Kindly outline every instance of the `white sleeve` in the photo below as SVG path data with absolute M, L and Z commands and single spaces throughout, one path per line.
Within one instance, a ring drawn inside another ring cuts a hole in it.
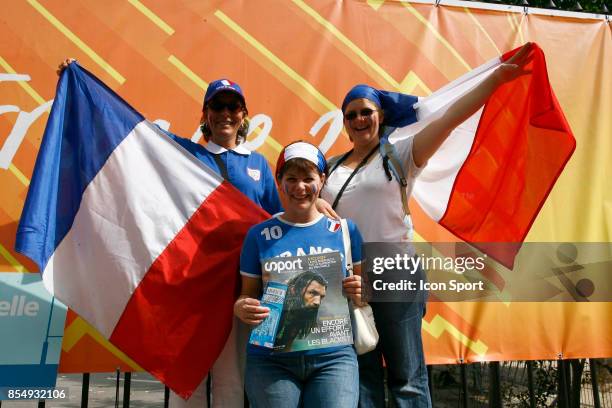
M 414 134 L 407 137 L 397 138 L 389 138 L 389 140 L 394 146 L 400 161 L 406 174 L 404 175 L 408 178 L 416 178 L 423 170 L 427 163 L 425 163 L 419 168 L 414 162 L 412 145 L 413 147 Z M 396 134 L 400 129 L 397 130 L 392 135 Z

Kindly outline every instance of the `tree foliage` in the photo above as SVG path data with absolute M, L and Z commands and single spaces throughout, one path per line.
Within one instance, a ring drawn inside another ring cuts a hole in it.
M 580 11 L 601 14 L 609 14 L 612 9 L 612 0 L 552 0 L 555 6 L 554 9 L 572 11 Z M 527 0 L 528 4 L 528 7 L 545 8 L 551 8 L 551 0 Z M 486 1 L 492 3 L 500 3 L 516 5 L 524 5 L 524 0 L 511 0 L 509 1 Z M 580 8 L 577 7 L 579 3 Z

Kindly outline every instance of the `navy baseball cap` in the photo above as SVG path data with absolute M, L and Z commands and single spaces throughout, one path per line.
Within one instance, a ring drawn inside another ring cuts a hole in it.
M 240 96 L 246 109 L 246 103 L 244 95 L 241 88 L 238 84 L 227 79 L 220 79 L 214 81 L 210 83 L 206 91 L 204 99 L 204 106 L 216 95 L 220 92 L 226 91 L 235 93 Z

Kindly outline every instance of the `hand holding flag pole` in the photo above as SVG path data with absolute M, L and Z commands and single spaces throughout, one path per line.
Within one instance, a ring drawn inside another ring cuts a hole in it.
M 455 99 L 443 112 L 437 119 L 432 121 L 419 132 L 414 135 L 413 150 L 413 158 L 416 165 L 420 167 L 426 163 L 441 146 L 455 128 L 465 121 L 484 105 L 488 98 L 502 85 L 531 73 L 531 69 L 526 69 L 533 59 L 532 43 L 526 43 L 506 62 L 502 63 L 486 78 L 460 97 Z
M 534 57 L 533 48 L 533 43 L 529 42 L 525 44 L 513 55 L 499 66 L 495 72 L 499 85 L 513 80 L 521 76 L 531 74 L 532 70 L 526 68 L 532 61 Z

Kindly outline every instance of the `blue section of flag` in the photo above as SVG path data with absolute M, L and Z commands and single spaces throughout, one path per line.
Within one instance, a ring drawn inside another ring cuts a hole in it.
M 56 96 L 44 134 L 18 229 L 15 248 L 19 252 L 27 256 L 37 263 L 41 271 L 45 268 L 49 258 L 71 227 L 80 205 L 84 190 L 102 167 L 113 151 L 143 118 L 113 91 L 76 63 L 72 63 L 64 71 L 58 84 Z

